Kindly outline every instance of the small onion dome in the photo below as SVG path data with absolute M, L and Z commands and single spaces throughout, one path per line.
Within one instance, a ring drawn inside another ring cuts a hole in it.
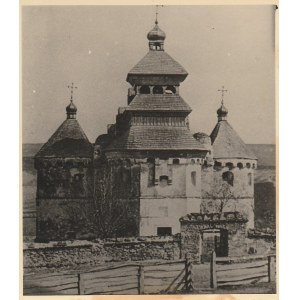
M 221 120 L 226 120 L 226 118 L 228 113 L 228 109 L 222 104 L 220 108 L 217 111 L 218 119 Z
M 193 137 L 202 144 L 209 144 L 209 145 L 211 144 L 211 140 L 209 136 L 205 133 L 201 132 L 198 132 L 194 134 Z
M 69 105 L 66 108 L 67 117 L 70 118 L 75 118 L 76 112 L 77 112 L 77 108 L 73 102 L 72 100 Z
M 217 111 L 218 116 L 226 116 L 228 113 L 228 109 L 222 104 L 221 106 Z
M 147 35 L 148 40 L 151 41 L 164 41 L 166 37 L 166 35 L 159 27 L 157 23 L 156 23 L 154 27 Z

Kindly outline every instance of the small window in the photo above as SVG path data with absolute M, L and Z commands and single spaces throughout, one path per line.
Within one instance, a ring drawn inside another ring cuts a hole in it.
M 148 158 L 147 161 L 149 169 L 148 180 L 148 185 L 149 187 L 154 185 L 155 183 L 155 159 L 153 158 Z
M 253 162 L 252 168 L 255 169 L 255 164 Z
M 249 168 L 251 168 L 251 164 L 250 163 L 246 163 L 246 167 Z
M 163 188 L 164 187 L 168 185 L 168 176 L 164 175 L 163 175 L 159 177 L 160 184 Z
M 222 174 L 222 178 L 224 182 L 225 181 L 232 186 L 233 186 L 234 177 L 233 173 L 228 171 L 229 172 L 225 172 Z
M 165 236 L 172 235 L 172 228 L 170 227 L 158 227 L 157 230 L 157 235 L 160 236 Z
M 148 86 L 141 86 L 140 89 L 140 94 L 150 94 L 150 87 Z
M 191 159 L 191 164 L 195 164 L 195 160 L 193 159 Z
M 226 162 L 226 166 L 227 168 L 228 166 L 229 170 L 233 169 L 233 163 L 228 162 L 227 164 Z
M 196 186 L 196 171 L 192 171 L 191 174 L 191 181 L 193 186 Z
M 238 163 L 237 166 L 240 170 L 241 169 L 243 168 L 243 164 L 242 163 Z
M 163 87 L 161 86 L 154 86 L 153 90 L 153 94 L 163 94 Z
M 178 159 L 173 159 L 173 164 L 174 164 L 178 165 L 180 162 L 180 160 Z
M 217 170 L 221 170 L 222 169 L 222 165 L 221 162 L 215 161 L 214 165 L 214 169 Z
M 250 173 L 248 173 L 248 185 L 250 185 L 251 187 L 252 183 L 252 174 Z

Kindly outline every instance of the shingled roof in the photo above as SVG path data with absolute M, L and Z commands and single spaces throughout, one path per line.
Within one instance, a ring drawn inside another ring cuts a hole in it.
M 130 71 L 127 75 L 138 74 L 170 74 L 168 75 L 175 74 L 188 75 L 187 71 L 177 62 L 168 54 L 164 51 L 149 51 Z
M 187 127 L 177 127 L 155 126 L 131 126 L 124 134 L 114 140 L 105 150 L 208 150 L 196 140 L 194 139 L 192 134 Z
M 226 120 L 222 120 L 217 123 L 210 136 L 212 141 L 213 153 L 215 159 L 220 158 L 238 158 L 253 159 L 257 159 L 255 155 L 252 152 L 246 145 L 232 127 Z
M 87 137 L 76 119 L 66 119 L 55 132 L 45 144 L 41 148 L 36 155 L 36 157 L 86 157 L 91 157 L 92 155 L 93 148 Z
M 134 98 L 126 109 L 126 110 L 131 111 L 179 111 L 190 112 L 192 111 L 190 107 L 183 99 L 180 95 L 172 95 L 162 94 L 164 95 L 156 94 L 137 94 Z

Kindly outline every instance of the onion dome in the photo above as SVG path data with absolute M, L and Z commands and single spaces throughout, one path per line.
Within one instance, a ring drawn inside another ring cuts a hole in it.
M 147 37 L 149 41 L 149 49 L 152 50 L 159 50 L 163 51 L 164 39 L 165 41 L 166 36 L 165 32 L 164 32 L 159 28 L 158 23 L 159 22 L 155 21 L 155 25 L 153 29 L 147 34 Z
M 72 99 L 70 103 L 66 108 L 67 119 L 75 119 L 76 117 L 77 108 L 73 102 Z
M 223 102 L 221 106 L 217 111 L 218 119 L 219 121 L 226 120 L 227 114 L 228 114 L 228 110 L 223 104 Z
M 165 32 L 162 31 L 159 27 L 157 22 L 156 22 L 154 27 L 147 35 L 148 40 L 150 41 L 165 40 L 166 36 Z

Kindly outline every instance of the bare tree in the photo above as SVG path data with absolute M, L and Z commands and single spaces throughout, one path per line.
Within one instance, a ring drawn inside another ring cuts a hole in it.
M 101 169 L 101 173 L 99 174 L 95 183 L 95 218 L 98 236 L 102 238 L 113 237 L 130 231 L 130 201 L 122 191 L 122 183 L 116 174 L 118 172 L 113 172 L 112 167 L 108 165 L 104 165 Z

